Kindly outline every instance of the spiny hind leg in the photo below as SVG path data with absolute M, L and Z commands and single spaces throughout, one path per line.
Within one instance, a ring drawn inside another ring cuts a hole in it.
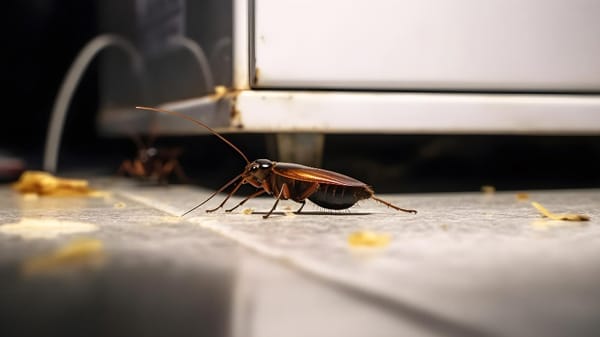
M 371 198 L 378 202 L 382 203 L 383 204 L 396 210 L 414 214 L 418 213 L 416 212 L 418 211 L 411 209 L 407 209 L 401 208 L 392 204 L 391 203 L 379 198 L 374 195 L 372 195 Z

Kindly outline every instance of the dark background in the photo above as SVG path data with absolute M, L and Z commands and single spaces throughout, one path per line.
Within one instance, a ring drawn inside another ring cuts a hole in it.
M 572 188 L 600 186 L 600 136 L 565 136 L 415 135 L 327 135 L 323 164 L 325 168 L 345 173 L 373 185 L 380 192 L 478 191 L 482 185 L 493 185 L 500 189 Z M 100 32 L 95 1 L 61 0 L 38 0 L 18 1 L 7 1 L 7 9 L 3 22 L 4 46 L 2 56 L 2 71 L 5 89 L 3 109 L 4 120 L 0 125 L 0 154 L 24 159 L 26 169 L 40 169 L 49 115 L 60 84 L 68 68 L 83 45 Z M 134 156 L 135 147 L 131 140 L 100 137 L 95 128 L 95 116 L 98 105 L 98 66 L 96 60 L 84 76 L 71 103 L 64 131 L 58 173 L 87 172 L 94 174 L 114 174 L 121 161 Z M 243 163 L 236 154 L 212 136 L 161 137 L 157 144 L 181 147 L 186 152 L 180 159 L 187 174 L 198 184 L 214 188 L 241 171 Z M 236 135 L 227 136 L 252 158 L 273 157 L 268 153 L 264 135 Z M 15 177 L 2 177 L 6 181 Z
M 3 115 L 7 119 L 1 124 L 0 141 L 1 147 L 10 149 L 18 155 L 29 154 L 32 165 L 39 165 L 38 161 L 45 137 L 47 125 L 53 102 L 63 77 L 80 48 L 97 33 L 94 1 L 60 0 L 28 0 L 24 1 L 10 0 L 3 19 L 5 44 L 2 55 L 2 71 L 5 89 Z M 72 104 L 69 119 L 68 137 L 86 142 L 92 141 L 93 136 L 89 131 L 93 126 L 89 117 L 77 112 L 95 109 L 97 102 L 96 68 L 93 64 L 91 69 L 85 76 Z

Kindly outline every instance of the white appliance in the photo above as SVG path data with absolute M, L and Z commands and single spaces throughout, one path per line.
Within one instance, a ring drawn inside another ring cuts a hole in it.
M 372 133 L 575 134 L 600 135 L 600 2 L 595 0 L 493 0 L 481 1 L 459 0 L 381 0 L 358 1 L 336 0 L 233 0 L 230 18 L 217 16 L 209 18 L 222 24 L 223 20 L 231 20 L 232 46 L 231 79 L 224 82 L 228 89 L 219 93 L 152 102 L 191 114 L 226 132 L 311 133 Z M 103 111 L 102 125 L 107 132 L 123 132 L 123 121 L 131 128 L 131 122 L 151 118 L 138 111 L 117 111 L 113 108 Z M 159 133 L 203 133 L 196 126 L 165 116 L 155 116 Z M 198 69 L 178 72 L 197 77 Z M 148 122 L 138 122 L 139 127 L 147 127 Z M 223 67 L 212 70 L 223 73 Z M 189 11 L 186 26 L 191 21 Z

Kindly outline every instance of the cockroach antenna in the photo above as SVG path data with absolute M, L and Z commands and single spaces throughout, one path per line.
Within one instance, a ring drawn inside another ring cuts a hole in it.
M 157 108 L 150 107 L 136 106 L 136 110 L 137 109 L 152 111 L 174 115 L 183 118 L 203 127 L 209 131 L 220 139 L 227 144 L 242 156 L 242 157 L 248 165 L 250 162 L 246 155 L 237 147 L 232 143 L 213 129 L 207 125 L 187 115 L 178 112 Z

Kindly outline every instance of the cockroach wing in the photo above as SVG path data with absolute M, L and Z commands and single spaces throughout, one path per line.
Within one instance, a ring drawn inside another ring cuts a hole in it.
M 361 187 L 367 186 L 366 184 L 354 178 L 335 172 L 293 163 L 286 163 L 278 162 L 272 169 L 273 172 L 284 177 L 301 181 L 310 182 L 316 182 L 326 184 Z

